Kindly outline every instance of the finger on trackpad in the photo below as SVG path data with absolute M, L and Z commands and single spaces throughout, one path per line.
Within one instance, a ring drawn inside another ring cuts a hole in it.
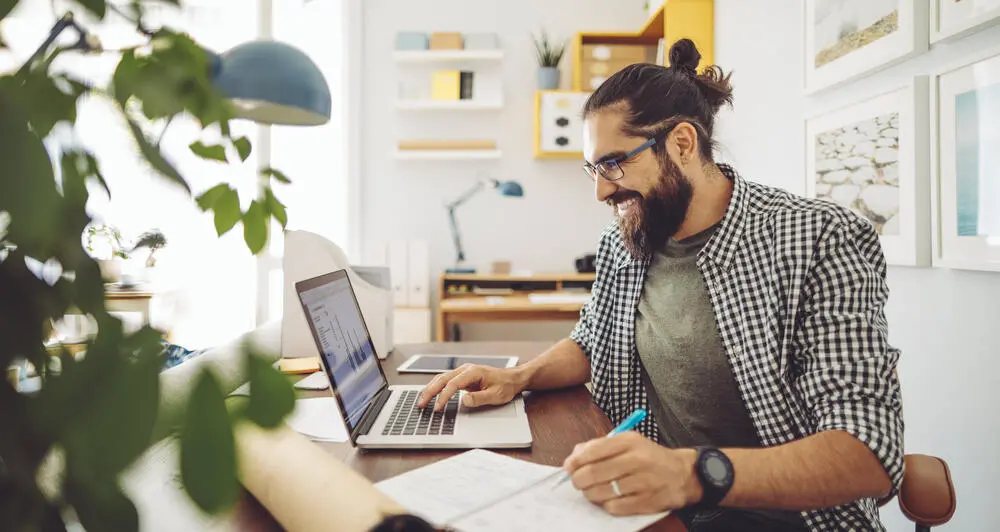
M 508 403 L 503 405 L 495 405 L 475 407 L 468 407 L 463 404 L 461 408 L 462 413 L 468 415 L 478 418 L 511 418 L 516 417 L 517 413 L 514 403 Z

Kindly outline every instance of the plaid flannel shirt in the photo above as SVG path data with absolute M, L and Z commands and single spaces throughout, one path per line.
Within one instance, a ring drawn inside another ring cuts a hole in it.
M 888 344 L 884 305 L 889 293 L 885 282 L 886 266 L 878 237 L 870 222 L 832 203 L 793 196 L 781 190 L 746 181 L 727 165 L 718 165 L 734 183 L 733 196 L 718 230 L 700 251 L 697 262 L 712 303 L 720 336 L 742 397 L 763 447 L 774 446 L 826 430 L 845 430 L 870 447 L 888 473 L 895 495 L 903 477 L 903 426 L 900 390 L 895 369 L 900 352 Z M 584 350 L 590 361 L 594 401 L 616 425 L 638 407 L 648 408 L 634 336 L 636 308 L 641 294 L 648 262 L 633 259 L 624 246 L 616 223 L 602 233 L 596 256 L 596 278 L 591 295 L 570 337 Z M 811 530 L 882 530 L 875 499 L 863 499 L 841 506 L 802 513 Z M 637 429 L 648 437 L 660 441 L 652 414 Z

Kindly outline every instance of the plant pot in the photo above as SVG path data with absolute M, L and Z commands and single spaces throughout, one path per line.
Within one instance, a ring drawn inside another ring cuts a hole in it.
M 122 260 L 111 259 L 109 260 L 97 260 L 98 263 L 102 279 L 106 282 L 116 283 L 121 281 L 122 265 Z
M 553 90 L 558 89 L 560 80 L 560 72 L 558 67 L 539 67 L 537 74 L 538 90 Z

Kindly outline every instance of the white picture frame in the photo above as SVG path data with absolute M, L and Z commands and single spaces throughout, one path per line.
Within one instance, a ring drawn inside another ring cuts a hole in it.
M 930 112 L 933 143 L 931 151 L 933 217 L 933 266 L 944 268 L 1000 272 L 1000 163 L 990 163 L 994 160 L 1000 161 L 1000 124 L 995 119 L 1000 113 L 1000 46 L 987 50 L 981 50 L 935 75 L 931 84 Z M 976 99 L 976 108 L 981 107 L 980 101 L 984 101 L 988 109 L 975 113 L 976 118 L 986 116 L 988 120 L 979 120 L 974 143 L 961 148 L 966 155 L 975 149 L 975 195 L 967 188 L 963 191 L 960 182 L 967 182 L 973 163 L 963 165 L 964 170 L 959 172 L 961 125 L 972 118 L 974 109 L 969 109 L 967 95 L 974 90 L 984 90 Z M 975 204 L 975 209 L 959 208 L 961 198 L 961 205 Z
M 930 0 L 929 41 L 931 45 L 956 40 L 987 28 L 1000 22 L 1000 0 L 979 0 L 975 2 L 967 0 L 956 2 L 952 0 Z
M 804 0 L 804 73 L 803 86 L 805 94 L 811 94 L 857 78 L 874 70 L 895 64 L 928 50 L 928 27 L 929 21 L 928 0 Z M 851 42 L 874 39 L 859 47 L 852 47 Z M 890 18 L 895 12 L 895 19 Z
M 879 234 L 885 258 L 889 265 L 923 267 L 931 265 L 930 179 L 928 122 L 929 80 L 928 76 L 917 76 L 905 84 L 834 109 L 815 114 L 806 119 L 806 196 L 820 198 L 847 207 L 872 223 Z

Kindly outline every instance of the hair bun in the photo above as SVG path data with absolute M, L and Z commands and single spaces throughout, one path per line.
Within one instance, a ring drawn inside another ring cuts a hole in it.
M 692 40 L 685 38 L 677 41 L 672 45 L 669 54 L 669 59 L 671 68 L 677 68 L 688 72 L 692 74 L 696 74 L 701 55 Z

